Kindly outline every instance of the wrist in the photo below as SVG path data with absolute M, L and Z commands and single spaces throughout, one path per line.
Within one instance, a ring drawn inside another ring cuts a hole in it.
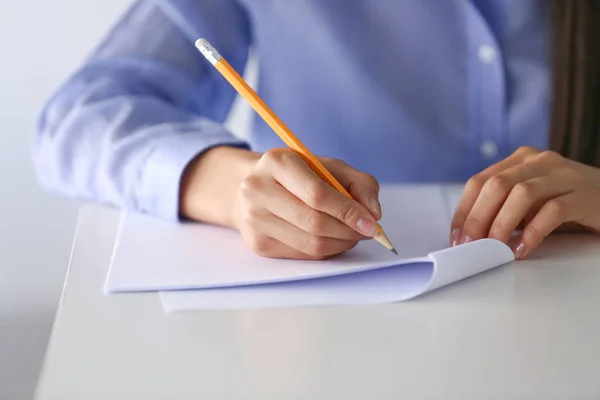
M 217 146 L 205 151 L 194 158 L 185 169 L 180 184 L 180 213 L 183 217 L 194 220 L 233 228 L 237 227 L 237 204 L 238 188 L 243 179 L 247 176 L 260 158 L 260 154 L 244 149 L 226 146 Z
M 567 160 L 575 169 L 579 171 L 585 182 L 591 187 L 600 188 L 600 168 L 594 166 L 588 165 L 572 160 Z

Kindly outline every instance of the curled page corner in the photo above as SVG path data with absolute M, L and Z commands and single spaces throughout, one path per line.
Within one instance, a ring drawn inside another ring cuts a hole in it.
M 434 269 L 432 279 L 426 291 L 433 290 L 469 277 L 498 266 L 503 265 L 514 260 L 514 252 L 504 243 L 495 239 L 485 238 L 457 246 L 430 253 L 429 256 L 433 262 Z

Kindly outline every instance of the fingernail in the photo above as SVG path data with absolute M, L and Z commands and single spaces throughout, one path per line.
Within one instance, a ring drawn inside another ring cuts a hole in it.
M 379 202 L 376 198 L 372 198 L 370 202 L 370 207 L 373 212 L 379 217 L 381 216 L 381 207 Z
M 357 228 L 359 232 L 366 236 L 371 237 L 376 235 L 378 230 L 376 224 L 373 222 L 367 219 L 362 218 L 358 220 L 357 224 Z
M 461 236 L 462 231 L 461 228 L 453 228 L 451 232 L 451 246 L 453 247 L 459 244 L 459 243 Z
M 519 259 L 524 255 L 525 251 L 525 245 L 522 241 L 518 243 L 518 244 L 514 249 L 515 259 Z
M 472 241 L 472 239 L 471 237 L 467 235 L 463 235 L 460 241 L 460 244 L 464 244 Z

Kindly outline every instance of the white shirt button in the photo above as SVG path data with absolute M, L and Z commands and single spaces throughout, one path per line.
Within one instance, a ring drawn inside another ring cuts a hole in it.
M 483 156 L 487 159 L 491 159 L 495 157 L 498 153 L 498 148 L 496 144 L 491 141 L 483 141 L 480 147 L 480 151 Z
M 488 45 L 482 45 L 479 49 L 479 50 L 478 54 L 481 61 L 488 64 L 493 63 L 496 59 L 496 52 L 493 47 L 492 47 Z

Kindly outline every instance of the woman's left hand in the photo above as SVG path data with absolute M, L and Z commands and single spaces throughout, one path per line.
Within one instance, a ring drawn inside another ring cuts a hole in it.
M 516 259 L 526 258 L 552 231 L 569 226 L 600 233 L 600 170 L 565 158 L 555 152 L 543 151 L 528 147 L 522 147 L 502 161 L 489 167 L 469 180 L 466 185 L 452 222 L 450 239 L 452 246 L 487 237 L 494 238 L 508 244 L 515 230 L 522 229 L 522 233 L 513 249 Z

